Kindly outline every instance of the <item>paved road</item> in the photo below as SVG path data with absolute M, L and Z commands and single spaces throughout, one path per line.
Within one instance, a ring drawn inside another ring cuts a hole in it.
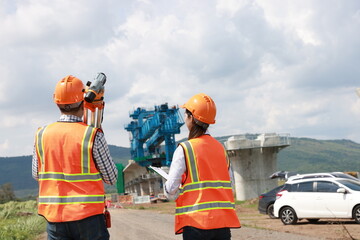
M 109 230 L 111 236 L 111 240 L 181 240 L 183 235 L 174 235 L 174 216 L 167 214 L 159 214 L 152 211 L 142 210 L 114 209 L 111 209 L 112 222 L 112 226 Z M 293 234 L 273 231 L 243 227 L 240 229 L 232 229 L 232 240 L 253 239 L 257 239 L 296 240 L 318 240 L 323 238 L 316 238 Z

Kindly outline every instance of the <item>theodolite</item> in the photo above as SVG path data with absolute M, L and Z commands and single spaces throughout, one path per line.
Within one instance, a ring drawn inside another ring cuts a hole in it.
M 85 98 L 84 107 L 84 119 L 83 119 L 86 124 L 94 127 L 101 128 L 101 124 L 103 119 L 103 113 L 105 104 L 104 99 L 104 87 L 106 80 L 106 75 L 102 72 L 98 73 L 93 82 L 88 81 L 86 85 L 85 93 L 84 100 Z

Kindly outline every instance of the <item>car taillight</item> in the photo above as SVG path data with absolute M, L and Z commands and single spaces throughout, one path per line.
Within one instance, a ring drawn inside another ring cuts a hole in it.
M 260 195 L 259 197 L 259 201 L 260 200 L 265 197 L 262 195 Z
M 280 198 L 282 196 L 285 191 L 286 193 L 286 190 L 283 190 L 279 192 L 276 194 L 276 200 Z

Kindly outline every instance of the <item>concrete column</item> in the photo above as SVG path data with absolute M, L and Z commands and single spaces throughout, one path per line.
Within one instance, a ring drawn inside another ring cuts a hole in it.
M 246 200 L 258 197 L 260 194 L 277 186 L 277 181 L 275 180 L 269 179 L 269 176 L 277 170 L 276 157 L 276 148 L 254 148 L 252 149 L 246 149 L 234 150 L 229 153 L 229 156 L 234 174 L 236 197 L 237 200 Z
M 162 183 L 162 178 L 157 178 L 155 179 L 154 180 L 154 186 L 155 194 L 163 193 L 163 189 L 161 189 Z
M 277 180 L 269 179 L 270 175 L 277 171 L 277 154 L 279 150 L 290 145 L 289 136 L 288 135 L 279 135 L 273 133 L 269 134 L 261 134 L 255 137 L 257 138 L 249 138 L 245 135 L 242 135 L 231 137 L 224 143 L 230 159 L 234 175 L 236 198 L 238 200 L 246 200 L 259 197 L 258 196 L 262 193 L 271 189 L 277 186 Z
M 135 193 L 136 192 L 135 185 L 133 183 L 131 186 L 131 193 Z
M 152 182 L 152 180 L 148 180 L 149 188 L 149 193 L 154 193 L 155 194 L 154 188 Z
M 146 195 L 146 193 L 144 187 L 144 182 L 143 182 L 139 184 L 140 186 L 140 196 L 142 196 Z
M 142 192 L 140 184 L 138 182 L 135 186 L 136 189 L 134 193 L 138 194 L 137 195 L 137 196 L 141 196 L 141 192 L 142 194 L 141 190 Z

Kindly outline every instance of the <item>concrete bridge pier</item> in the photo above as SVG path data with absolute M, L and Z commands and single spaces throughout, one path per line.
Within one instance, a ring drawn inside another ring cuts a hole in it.
M 277 180 L 269 179 L 270 175 L 277 171 L 277 153 L 282 149 L 290 145 L 289 135 L 280 135 L 272 133 L 273 134 L 247 135 L 243 135 L 230 137 L 225 143 L 226 149 L 231 162 L 235 184 L 236 200 L 246 200 L 256 198 L 261 194 L 277 186 Z

